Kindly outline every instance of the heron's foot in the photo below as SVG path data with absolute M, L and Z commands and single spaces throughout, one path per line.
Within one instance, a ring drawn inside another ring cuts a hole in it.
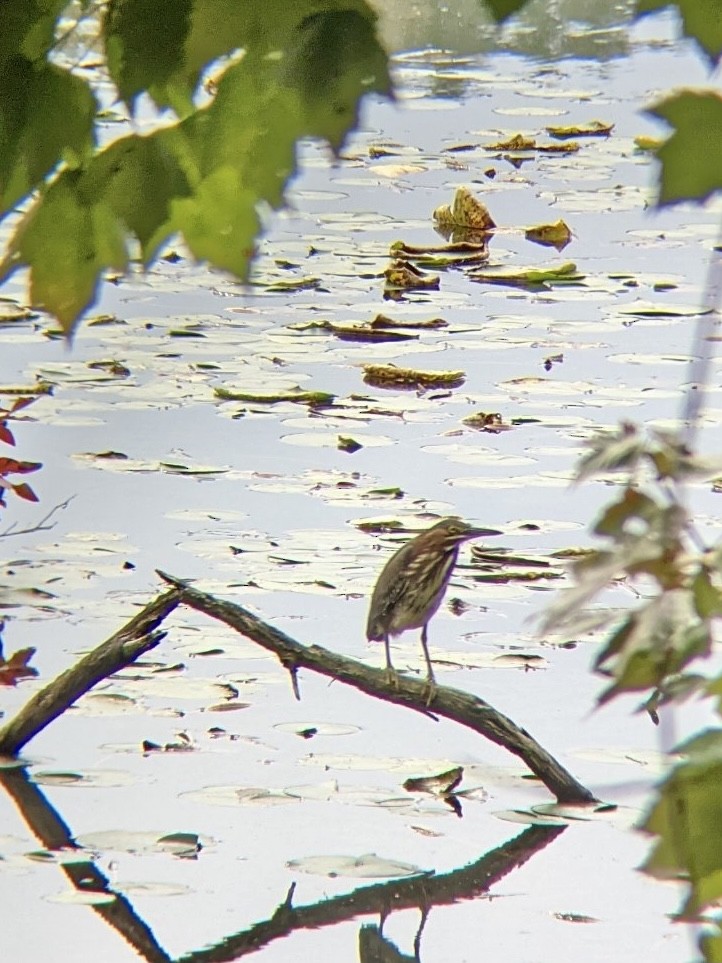
M 400 687 L 400 683 L 399 676 L 395 668 L 389 663 L 386 667 L 386 672 L 385 672 L 387 684 L 398 690 Z
M 427 708 L 430 707 L 437 695 L 438 689 L 434 676 L 430 675 L 425 681 L 423 690 L 425 695 L 425 700 Z

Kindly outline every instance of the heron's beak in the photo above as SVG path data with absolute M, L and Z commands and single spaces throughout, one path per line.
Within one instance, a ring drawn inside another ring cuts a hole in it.
M 481 537 L 489 537 L 500 536 L 504 533 L 498 530 L 483 528 L 470 528 L 464 535 L 464 540 L 469 540 Z

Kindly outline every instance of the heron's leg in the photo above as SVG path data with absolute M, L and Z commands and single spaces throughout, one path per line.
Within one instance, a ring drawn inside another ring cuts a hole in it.
M 387 681 L 398 689 L 399 685 L 399 681 L 397 673 L 391 661 L 389 635 L 385 632 L 383 639 L 385 648 L 386 666 L 386 671 Z
M 430 683 L 435 683 L 435 678 L 430 657 L 427 640 L 427 625 L 422 626 L 421 639 L 421 643 L 427 667 L 427 677 Z
M 427 669 L 427 696 L 426 703 L 428 707 L 431 704 L 435 697 L 437 689 L 434 673 L 429 653 L 427 637 L 427 625 L 422 626 L 421 638 L 421 642 L 426 663 Z

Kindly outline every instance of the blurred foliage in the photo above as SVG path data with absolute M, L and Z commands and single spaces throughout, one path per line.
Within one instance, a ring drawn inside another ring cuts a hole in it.
M 640 692 L 646 696 L 641 708 L 657 723 L 659 710 L 694 697 L 715 698 L 718 715 L 722 709 L 722 677 L 714 668 L 705 675 L 699 670 L 713 651 L 716 621 L 722 616 L 722 545 L 706 546 L 686 505 L 684 486 L 689 479 L 713 479 L 722 472 L 722 458 L 709 461 L 692 454 L 676 434 L 656 431 L 644 432 L 630 424 L 595 438 L 579 467 L 578 480 L 600 477 L 618 484 L 619 493 L 602 511 L 591 529 L 602 544 L 575 563 L 572 570 L 575 586 L 560 594 L 547 613 L 544 627 L 571 625 L 584 616 L 584 607 L 595 600 L 604 612 L 605 593 L 620 587 L 630 591 L 636 602 L 620 610 L 617 605 L 608 609 L 609 634 L 596 659 L 596 669 L 610 682 L 599 698 L 600 705 L 623 692 Z M 722 848 L 719 828 L 722 823 L 722 727 L 701 733 L 677 749 L 685 757 L 661 784 L 642 828 L 657 838 L 644 870 L 657 877 L 688 880 L 690 888 L 680 916 L 694 920 L 722 900 Z M 705 936 L 700 945 L 707 961 L 721 960 L 722 936 Z
M 387 58 L 376 37 L 374 14 L 364 0 L 245 0 L 161 0 L 149 6 L 144 0 L 75 0 L 4 0 L 0 52 L 0 217 L 22 213 L 0 260 L 0 281 L 23 266 L 30 268 L 30 301 L 56 316 L 68 335 L 95 298 L 104 272 L 124 273 L 134 257 L 147 266 L 167 239 L 180 233 L 193 256 L 246 279 L 265 210 L 283 206 L 285 186 L 295 172 L 297 142 L 304 137 L 322 137 L 338 150 L 357 121 L 359 101 L 365 92 L 390 93 Z M 722 97 L 716 90 L 678 92 L 656 104 L 651 111 L 671 125 L 673 133 L 658 151 L 661 167 L 659 198 L 661 204 L 688 199 L 702 201 L 722 186 Z M 722 51 L 722 0 L 681 0 L 677 5 L 685 31 L 715 64 Z M 102 101 L 125 104 L 126 116 L 137 116 L 145 131 L 108 140 Z M 65 52 L 65 41 L 79 32 L 79 24 L 98 32 L 91 45 L 103 52 L 95 62 L 74 63 Z M 500 24 L 522 8 L 525 0 L 485 0 L 485 7 Z M 658 0 L 637 0 L 639 15 L 670 5 Z
M 194 257 L 245 278 L 261 226 L 259 210 L 283 206 L 285 186 L 296 170 L 296 145 L 304 137 L 324 137 L 336 151 L 356 124 L 360 98 L 369 91 L 390 92 L 386 55 L 376 39 L 374 14 L 363 0 L 246 0 L 164 0 L 150 5 L 143 0 L 111 0 L 95 12 L 105 59 L 78 70 L 64 54 L 60 36 L 72 34 L 76 24 L 63 17 L 66 3 L 5 0 L 0 48 L 0 219 L 20 208 L 23 213 L 0 263 L 0 279 L 25 266 L 30 268 L 30 301 L 55 315 L 68 335 L 84 310 L 93 303 L 104 271 L 125 272 L 135 254 L 147 265 L 167 238 L 180 233 Z M 124 103 L 129 116 L 136 115 L 148 132 L 123 136 L 102 147 L 101 98 Z

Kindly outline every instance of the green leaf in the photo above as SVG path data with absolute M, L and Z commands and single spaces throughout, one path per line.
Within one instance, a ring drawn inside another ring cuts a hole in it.
M 111 0 L 108 6 L 104 23 L 104 34 L 108 68 L 121 96 L 132 112 L 135 100 L 139 94 L 152 88 L 162 89 L 168 84 L 170 77 L 184 68 L 184 44 L 189 32 L 193 5 L 192 0 L 154 0 L 153 4 L 142 0 Z M 187 89 L 188 98 L 192 95 L 197 81 L 196 72 Z M 215 23 L 219 33 L 223 33 Z
M 260 223 L 255 208 L 255 194 L 243 186 L 237 171 L 230 166 L 224 166 L 216 170 L 200 183 L 191 197 L 172 201 L 173 226 L 182 232 L 191 251 L 198 260 L 208 260 L 216 266 L 228 269 L 241 278 L 246 277 L 253 249 L 253 242 L 260 229 Z
M 645 525 L 650 522 L 664 510 L 650 497 L 633 488 L 629 487 L 624 490 L 621 498 L 607 506 L 595 524 L 593 530 L 594 534 L 618 538 L 625 537 L 625 527 L 630 520 L 637 520 Z
M 663 205 L 683 200 L 703 201 L 716 191 L 722 189 L 722 95 L 713 91 L 683 91 L 667 98 L 650 109 L 650 113 L 668 122 L 675 130 L 659 149 L 657 155 L 662 163 L 662 174 L 658 202 Z M 718 14 L 722 21 L 722 9 Z
M 719 588 L 712 583 L 711 573 L 706 569 L 702 568 L 694 578 L 692 586 L 696 610 L 700 616 L 705 619 L 715 617 L 722 616 L 722 593 Z
M 677 878 L 680 874 L 689 879 L 690 891 L 682 911 L 684 915 L 697 913 L 722 896 L 722 833 L 718 830 L 722 823 L 722 730 L 708 730 L 680 749 L 690 757 L 674 769 L 662 785 L 659 799 L 642 828 L 660 838 L 644 866 L 646 873 L 664 878 Z
M 38 185 L 69 151 L 78 159 L 94 146 L 94 120 L 96 105 L 94 97 L 85 81 L 54 65 L 33 66 L 30 61 L 17 59 L 0 75 L 0 194 L 0 214 L 8 211 Z
M 591 438 L 587 444 L 589 451 L 581 460 L 577 472 L 576 482 L 580 482 L 597 474 L 634 468 L 647 453 L 647 443 L 635 425 L 623 423 L 617 432 L 601 432 Z
M 638 691 L 662 685 L 668 676 L 678 673 L 691 659 L 708 654 L 711 646 L 710 627 L 695 614 L 692 592 L 685 589 L 670 589 L 630 614 L 599 655 L 595 666 L 614 678 L 614 683 L 600 696 L 600 703 L 605 703 L 620 691 Z
M 704 957 L 705 963 L 722 963 L 722 932 L 720 932 L 720 919 L 706 921 L 706 930 L 700 940 L 700 948 Z M 715 932 L 709 932 L 709 927 L 715 925 Z
M 197 177 L 199 183 L 215 170 L 223 167 L 232 168 L 242 179 L 244 187 L 275 208 L 282 206 L 285 183 L 296 171 L 295 152 L 296 140 L 310 132 L 301 122 L 302 106 L 293 87 L 279 82 L 279 68 L 278 63 L 248 55 L 242 62 L 229 68 L 219 82 L 216 98 L 208 107 L 184 121 L 174 142 L 174 147 L 185 169 Z
M 93 301 L 101 273 L 107 268 L 126 269 L 128 234 L 138 239 L 146 265 L 171 233 L 181 231 L 194 256 L 245 278 L 260 228 L 259 206 L 282 207 L 286 183 L 296 170 L 296 144 L 303 136 L 325 137 L 337 150 L 356 121 L 360 96 L 369 91 L 388 92 L 387 58 L 374 33 L 375 16 L 363 0 L 244 0 L 165 0 L 150 7 L 142 0 L 111 0 L 105 22 L 107 53 L 113 78 L 130 106 L 147 89 L 160 105 L 172 104 L 187 117 L 174 126 L 166 126 L 146 136 L 124 136 L 88 160 L 89 130 L 95 105 L 84 83 L 54 67 L 24 65 L 29 83 L 19 83 L 12 124 L 0 115 L 0 188 L 11 206 L 64 159 L 68 166 L 20 222 L 0 269 L 3 277 L 24 265 L 30 267 L 33 302 L 56 314 L 68 334 L 79 313 Z M 205 106 L 194 110 L 192 97 L 202 72 L 216 58 L 242 49 L 244 55 L 225 68 Z M 22 39 L 24 21 L 20 17 L 15 34 Z
M 258 58 L 271 58 L 293 64 L 292 83 L 302 82 L 304 74 L 313 77 L 318 89 L 327 93 L 337 79 L 344 82 L 359 59 L 359 48 L 370 42 L 379 49 L 374 33 L 375 16 L 364 0 L 244 0 L 164 0 L 149 5 L 145 0 L 111 0 L 104 26 L 107 54 L 111 75 L 130 108 L 139 94 L 147 89 L 159 106 L 172 106 L 180 113 L 189 113 L 201 74 L 213 61 L 242 51 Z M 303 47 L 300 59 L 294 60 L 292 51 Z
M 4 72 L 8 63 L 16 58 L 24 58 L 34 62 L 42 59 L 53 45 L 58 17 L 67 4 L 67 0 L 2 0 L 2 28 L 0 32 L 0 72 Z
M 325 137 L 337 151 L 341 147 L 349 129 L 357 124 L 359 99 L 364 93 L 373 92 L 387 94 L 391 88 L 386 55 L 376 39 L 374 21 L 360 9 L 325 10 L 306 18 L 300 25 L 286 61 L 282 66 L 279 85 L 282 90 L 288 84 L 297 90 L 301 107 L 301 122 L 306 135 Z
M 162 130 L 148 136 L 131 135 L 117 140 L 94 158 L 84 175 L 83 181 L 89 195 L 104 198 L 128 231 L 135 235 L 140 242 L 143 261 L 148 264 L 156 254 L 158 246 L 174 231 L 171 222 L 171 200 L 190 195 L 191 189 L 183 170 L 174 139 L 174 129 Z
M 82 189 L 82 174 L 67 170 L 51 186 L 41 201 L 35 204 L 24 218 L 9 246 L 8 252 L 0 267 L 0 281 L 22 265 L 31 266 L 31 298 L 33 303 L 54 314 L 60 321 L 66 333 L 70 333 L 75 319 L 95 298 L 100 272 L 108 266 L 123 272 L 127 266 L 127 252 L 115 213 L 102 201 L 89 198 Z
M 529 0 L 484 0 L 484 5 L 489 11 L 498 23 L 502 23 L 511 16 L 517 12 L 529 2 Z
M 642 15 L 671 6 L 677 7 L 682 22 L 685 35 L 694 39 L 713 62 L 717 61 L 722 53 L 722 6 L 719 0 L 676 0 L 675 4 L 666 0 L 637 0 L 637 15 Z

